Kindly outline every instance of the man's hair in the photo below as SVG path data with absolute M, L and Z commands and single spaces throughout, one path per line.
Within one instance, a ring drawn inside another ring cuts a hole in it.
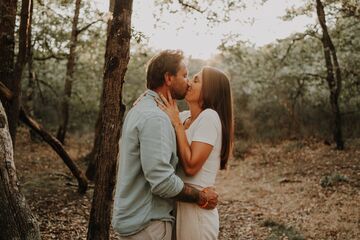
M 165 74 L 168 73 L 174 76 L 178 71 L 180 67 L 180 63 L 184 58 L 183 52 L 180 50 L 164 50 L 150 59 L 147 65 L 147 88 L 153 90 L 163 85 L 165 78 Z

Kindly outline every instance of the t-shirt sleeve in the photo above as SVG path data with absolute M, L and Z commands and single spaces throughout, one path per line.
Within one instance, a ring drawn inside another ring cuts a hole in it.
M 200 118 L 198 124 L 196 127 L 192 141 L 196 141 L 206 143 L 211 145 L 214 146 L 218 137 L 218 129 L 221 128 L 221 124 L 217 114 L 215 111 L 206 111 L 206 109 L 203 115 L 202 113 L 201 120 Z

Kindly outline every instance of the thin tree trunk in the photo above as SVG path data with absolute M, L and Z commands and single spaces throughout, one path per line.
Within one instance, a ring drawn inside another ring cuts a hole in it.
M 28 35 L 28 40 L 29 44 L 28 53 L 27 63 L 28 71 L 28 83 L 24 94 L 23 95 L 21 102 L 24 109 L 30 116 L 35 116 L 35 112 L 34 110 L 35 106 L 34 102 L 35 100 L 36 74 L 33 68 L 33 48 L 31 40 L 32 34 L 31 30 Z M 30 137 L 32 141 L 39 140 L 36 133 L 31 128 L 29 129 Z M 31 11 L 31 15 L 33 15 L 34 1 L 33 3 L 30 10 Z M 30 24 L 32 27 L 32 17 L 30 20 Z
M 86 176 L 89 180 L 94 181 L 96 173 L 96 161 L 100 148 L 101 135 L 101 131 L 102 119 L 101 120 L 102 108 L 100 103 L 100 108 L 98 118 L 96 122 L 95 129 L 95 133 L 93 147 L 91 151 L 85 158 L 87 160 L 88 164 L 86 172 Z
M 291 137 L 293 137 L 300 133 L 300 124 L 299 120 L 296 105 L 297 107 L 298 100 L 301 96 L 303 91 L 304 84 L 304 80 L 298 79 L 297 80 L 297 90 L 295 94 L 296 95 L 291 96 L 290 109 L 291 130 Z
M 12 134 L 13 143 L 15 144 L 16 138 L 16 130 L 18 123 L 20 106 L 21 104 L 21 82 L 23 70 L 28 58 L 28 52 L 31 44 L 29 36 L 31 31 L 32 8 L 33 0 L 22 0 L 21 14 L 20 18 L 19 37 L 19 51 L 17 57 L 12 85 L 10 89 L 14 95 L 11 104 L 11 110 L 8 112 L 8 116 L 12 125 L 10 129 L 10 133 Z
M 86 176 L 89 180 L 94 181 L 96 173 L 96 160 L 100 150 L 101 135 L 102 117 L 102 110 L 103 112 L 102 102 L 103 96 L 101 96 L 101 98 L 97 120 L 95 126 L 95 133 L 92 150 L 91 151 L 84 159 L 88 162 L 88 166 L 86 172 Z M 110 0 L 109 9 L 109 13 L 113 13 L 114 10 L 115 0 Z M 108 23 L 107 30 L 107 35 L 109 35 L 111 25 L 112 24 Z M 104 70 L 106 66 L 106 61 L 104 64 Z M 104 87 L 104 83 L 103 81 L 103 85 Z
M 22 105 L 25 111 L 26 112 L 31 116 L 35 116 L 35 102 L 34 104 L 35 99 L 36 75 L 35 71 L 33 69 L 33 64 L 32 53 L 30 53 L 28 64 L 28 83 L 26 89 L 25 95 L 22 100 Z M 36 134 L 35 131 L 30 128 L 29 131 L 31 140 L 34 141 L 38 141 L 39 139 Z
M 125 74 L 130 56 L 131 20 L 132 8 L 132 0 L 127 1 L 115 0 L 113 17 L 108 35 L 106 47 L 105 61 L 104 82 L 102 98 L 103 103 L 100 151 L 96 161 L 96 165 L 97 173 L 95 179 L 95 187 L 89 222 L 89 226 L 87 240 L 100 239 L 109 239 L 109 235 L 111 212 L 113 200 L 113 191 L 115 184 L 115 176 L 118 151 L 119 151 L 118 142 L 120 137 L 123 118 L 125 107 L 122 102 L 122 90 Z
M 39 124 L 34 120 L 28 116 L 22 108 L 20 110 L 20 120 L 41 136 L 43 140 L 49 144 L 53 149 L 62 159 L 66 165 L 70 170 L 78 182 L 78 191 L 80 194 L 84 194 L 86 192 L 87 188 L 87 182 L 86 178 L 82 172 L 71 158 L 64 149 L 60 141 L 50 134 Z
M 68 167 L 72 173 L 78 180 L 78 192 L 83 195 L 87 189 L 87 181 L 84 175 L 81 171 L 73 161 L 64 149 L 61 143 L 53 136 L 49 133 L 39 124 L 35 120 L 31 118 L 27 115 L 22 107 L 20 107 L 20 115 L 19 113 L 20 120 L 41 136 L 43 140 L 49 144 L 62 159 Z M 1 83 L 0 84 L 0 95 L 7 100 L 5 101 L 11 101 L 13 96 L 12 92 Z
M 14 58 L 15 36 L 15 25 L 17 4 L 17 0 L 0 0 L 0 80 L 4 85 L 10 89 L 13 89 L 11 84 L 12 82 L 14 70 Z M 17 118 L 13 119 L 9 117 L 9 123 L 10 135 L 14 141 L 15 132 L 16 128 Z M 12 116 L 11 110 L 12 108 L 12 103 L 4 101 L 4 99 L 0 99 L 4 104 L 5 109 L 8 116 Z
M 31 115 L 34 116 L 34 110 L 35 86 L 35 81 L 36 77 L 35 73 L 33 69 L 33 64 L 32 57 L 30 54 L 28 64 L 28 82 L 25 93 L 23 96 L 22 101 L 22 105 L 26 111 L 27 112 Z
M 31 40 L 31 30 L 28 35 L 28 44 L 29 42 L 28 53 L 27 63 L 28 69 L 28 82 L 25 93 L 23 96 L 22 101 L 22 105 L 26 111 L 27 112 L 31 115 L 34 116 L 34 103 L 35 83 L 35 73 L 33 69 L 33 58 Z M 33 3 L 30 10 L 32 16 L 33 10 Z M 30 20 L 30 26 L 32 22 L 32 17 Z
M 70 44 L 70 51 L 68 56 L 67 69 L 66 73 L 65 82 L 64 94 L 61 105 L 61 122 L 57 133 L 57 137 L 60 142 L 64 144 L 66 133 L 68 128 L 69 116 L 69 108 L 72 90 L 73 77 L 74 73 L 76 53 L 76 49 L 78 41 L 78 29 L 77 31 L 81 0 L 76 0 L 75 5 L 75 11 L 72 24 L 72 30 Z
M 24 196 L 20 193 L 18 180 L 16 175 L 16 171 L 13 156 L 13 147 L 10 134 L 9 134 L 6 114 L 0 101 L 0 178 L 0 230 L 1 228 L 0 240 L 16 239 L 33 240 L 41 239 L 40 236 L 39 226 L 26 203 Z
M 337 57 L 336 50 L 334 45 L 328 32 L 323 4 L 320 0 L 316 0 L 316 7 L 318 19 L 323 32 L 322 41 L 327 72 L 327 76 L 326 79 L 329 87 L 330 93 L 330 102 L 332 111 L 334 118 L 334 126 L 333 133 L 336 144 L 337 149 L 341 150 L 344 149 L 344 144 L 342 134 L 342 127 L 341 114 L 338 101 L 341 90 L 342 81 L 341 76 L 341 72 Z

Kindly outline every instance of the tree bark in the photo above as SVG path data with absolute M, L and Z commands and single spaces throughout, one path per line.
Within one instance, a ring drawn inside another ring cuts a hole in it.
M 96 160 L 100 150 L 101 135 L 102 117 L 102 110 L 103 112 L 102 102 L 103 96 L 101 96 L 101 98 L 97 120 L 95 126 L 95 133 L 93 145 L 91 152 L 84 159 L 88 162 L 88 166 L 86 172 L 86 176 L 89 180 L 94 181 L 96 173 Z M 110 0 L 109 9 L 109 13 L 113 13 L 114 10 L 115 0 Z M 111 25 L 112 24 L 108 23 L 107 30 L 107 35 L 109 35 Z M 106 61 L 104 64 L 104 70 L 106 66 Z M 104 87 L 104 83 L 103 81 L 103 85 Z
M 78 191 L 80 194 L 84 194 L 86 192 L 87 188 L 87 182 L 86 178 L 82 172 L 71 158 L 64 149 L 60 141 L 47 132 L 43 127 L 34 120 L 28 116 L 22 108 L 20 108 L 20 120 L 41 136 L 43 140 L 49 144 L 53 149 L 62 159 L 66 165 L 70 170 L 78 182 Z
M 19 114 L 20 120 L 41 136 L 43 140 L 49 144 L 62 159 L 68 167 L 72 173 L 78 180 L 78 192 L 83 195 L 87 189 L 87 181 L 84 175 L 81 171 L 73 161 L 64 149 L 62 145 L 55 137 L 50 134 L 39 124 L 35 120 L 31 118 L 27 115 L 22 107 L 20 107 L 20 112 Z M 0 84 L 0 96 L 10 102 L 13 96 L 12 92 L 1 83 Z
M 115 184 L 116 167 L 118 151 L 119 151 L 118 142 L 120 137 L 123 118 L 125 107 L 122 101 L 122 90 L 125 74 L 130 56 L 131 20 L 132 8 L 132 0 L 125 1 L 119 0 L 115 0 L 113 17 L 108 35 L 106 47 L 105 61 L 104 82 L 102 98 L 103 103 L 100 151 L 96 161 L 96 165 L 97 173 L 95 179 L 95 186 L 93 200 L 91 209 L 87 239 L 109 239 L 109 233 L 111 213 L 113 198 L 113 191 Z
M 31 41 L 31 30 L 28 35 L 28 43 L 29 41 L 28 54 L 27 62 L 28 70 L 28 83 L 26 89 L 25 94 L 23 94 L 22 102 L 22 106 L 23 106 L 26 112 L 33 116 L 34 116 L 34 103 L 35 83 L 35 73 L 33 69 L 33 57 Z M 33 8 L 33 3 L 30 10 L 32 16 Z M 30 20 L 30 26 L 32 22 L 32 17 Z
M 31 43 L 29 37 L 31 30 L 32 8 L 33 0 L 22 0 L 21 14 L 20 18 L 19 37 L 19 51 L 17 57 L 13 78 L 10 89 L 14 95 L 12 99 L 10 108 L 8 112 L 7 112 L 10 124 L 10 133 L 12 138 L 14 145 L 16 141 L 16 131 L 18 123 L 20 107 L 21 103 L 21 82 L 23 70 L 28 58 L 28 51 L 30 47 Z
M 17 4 L 17 0 L 0 0 L 0 80 L 4 85 L 10 89 L 12 89 L 11 83 L 13 78 L 14 68 L 14 58 L 15 36 L 15 25 Z M 15 125 L 18 119 L 13 119 L 9 117 L 9 124 L 10 134 L 12 138 L 15 134 L 14 128 L 16 129 Z M 11 116 L 12 103 L 4 101 L 4 99 L 0 99 L 4 104 L 5 109 L 8 116 Z
M 19 184 L 16 174 L 15 164 L 13 158 L 13 147 L 10 134 L 9 134 L 6 114 L 0 101 L 0 178 L 0 230 L 1 228 L 0 240 L 17 239 L 32 240 L 41 239 L 40 236 L 39 226 L 35 218 L 31 212 L 25 201 L 25 199 L 18 188 Z
M 72 28 L 70 44 L 70 51 L 68 56 L 66 76 L 65 79 L 65 84 L 64 93 L 61 105 L 61 122 L 57 134 L 57 139 L 64 145 L 66 133 L 68 128 L 69 116 L 69 108 L 72 91 L 72 87 L 74 71 L 75 66 L 76 50 L 78 40 L 77 35 L 78 37 L 78 23 L 81 1 L 82 0 L 76 0 L 75 5 L 75 11 L 72 24 Z
M 96 122 L 95 129 L 95 133 L 93 147 L 91 151 L 86 157 L 88 164 L 86 172 L 86 176 L 89 180 L 94 181 L 96 173 L 96 161 L 98 154 L 100 150 L 101 134 L 102 117 L 101 119 L 102 112 L 102 108 L 100 103 L 100 108 L 98 118 Z
M 27 60 L 28 74 L 27 78 L 28 82 L 24 92 L 22 92 L 22 95 L 21 104 L 25 111 L 26 112 L 31 116 L 35 116 L 34 106 L 35 97 L 35 93 L 36 81 L 35 83 L 36 78 L 36 74 L 33 68 L 33 49 L 31 39 L 32 35 L 32 31 L 30 31 L 28 35 L 28 43 L 29 43 Z M 31 140 L 34 141 L 39 141 L 39 139 L 36 134 L 30 127 L 29 131 Z M 34 1 L 31 5 L 30 13 L 31 11 L 31 16 L 33 15 Z M 30 26 L 32 26 L 32 18 L 30 18 Z
M 323 4 L 320 0 L 316 0 L 316 9 L 319 22 L 323 32 L 323 35 L 321 40 L 323 45 L 324 51 L 325 62 L 327 71 L 327 75 L 326 79 L 329 87 L 330 93 L 330 102 L 332 111 L 334 118 L 333 136 L 336 143 L 336 149 L 340 150 L 344 149 L 344 143 L 342 133 L 342 127 L 341 114 L 338 101 L 341 90 L 342 81 L 341 76 L 341 72 L 337 57 L 336 50 L 334 45 L 328 32 Z

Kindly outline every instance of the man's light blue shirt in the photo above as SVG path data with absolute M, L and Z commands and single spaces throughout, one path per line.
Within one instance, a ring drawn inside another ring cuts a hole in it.
M 115 230 L 123 236 L 132 235 L 140 231 L 148 226 L 151 220 L 156 220 L 173 221 L 174 217 L 171 215 L 174 205 L 172 198 L 180 193 L 184 185 L 183 181 L 175 175 L 175 171 L 178 161 L 176 149 L 176 136 L 170 120 L 162 110 L 158 108 L 154 98 L 159 96 L 155 91 L 148 90 L 145 96 L 128 112 L 123 125 L 120 143 L 119 165 L 113 211 L 112 224 Z

